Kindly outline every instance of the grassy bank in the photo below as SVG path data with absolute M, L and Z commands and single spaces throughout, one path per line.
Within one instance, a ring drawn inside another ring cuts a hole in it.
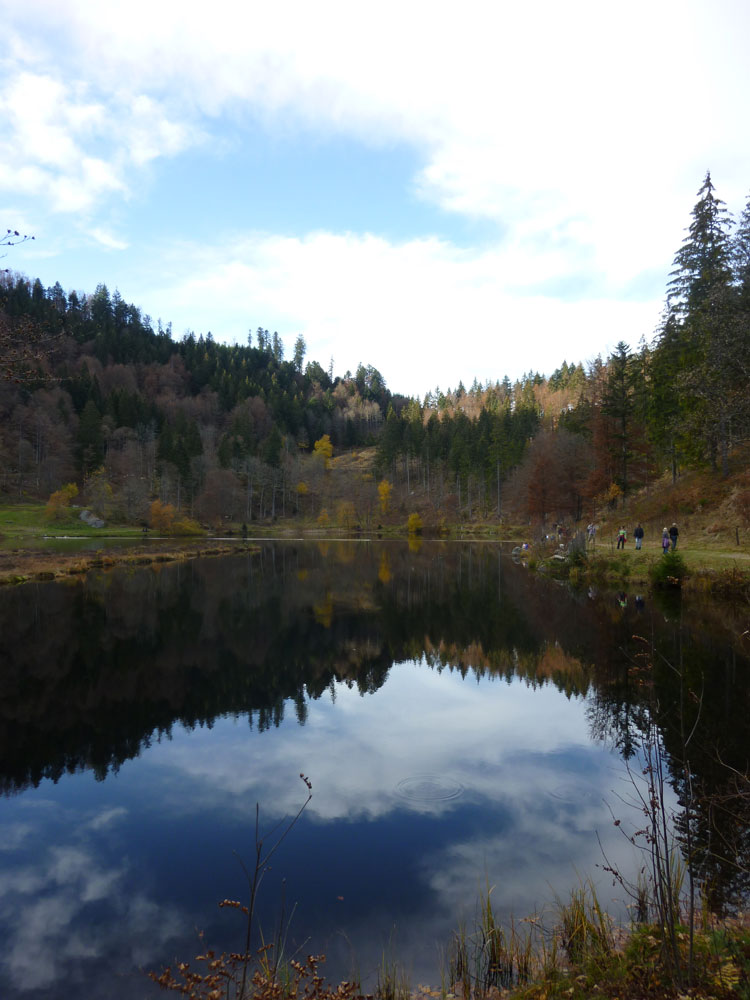
M 35 581 L 48 581 L 69 579 L 96 569 L 108 569 L 118 566 L 136 566 L 155 565 L 202 557 L 209 557 L 233 554 L 249 548 L 242 543 L 209 545 L 204 542 L 186 542 L 181 545 L 166 540 L 150 545 L 116 549 L 112 548 L 81 552 L 65 552 L 25 550 L 0 551 L 0 586 L 24 584 Z
M 45 505 L 36 503 L 0 506 L 0 585 L 10 585 L 75 577 L 94 569 L 110 568 L 117 565 L 140 565 L 159 564 L 192 558 L 229 554 L 237 550 L 237 543 L 210 544 L 207 539 L 181 540 L 177 538 L 152 539 L 148 544 L 134 544 L 143 538 L 142 528 L 129 525 L 108 525 L 103 528 L 95 528 L 80 520 L 77 511 L 71 511 L 70 517 L 50 523 L 45 517 Z M 61 544 L 64 539 L 89 541 L 93 547 L 71 551 L 42 547 L 49 540 L 57 540 Z M 132 540 L 133 544 L 123 547 L 123 540 Z
M 0 549 L 6 549 L 12 546 L 46 538 L 76 537 L 89 538 L 105 537 L 130 538 L 141 537 L 143 533 L 141 527 L 130 525 L 108 525 L 104 528 L 94 528 L 79 518 L 80 510 L 71 509 L 68 517 L 50 522 L 45 517 L 46 505 L 41 503 L 0 504 Z
M 647 590 L 650 586 L 666 584 L 661 572 L 668 564 L 660 548 L 646 547 L 639 551 L 609 549 L 600 545 L 564 559 L 555 556 L 554 548 L 541 546 L 531 549 L 526 557 L 531 568 L 567 580 L 574 586 L 592 586 L 613 590 Z M 745 553 L 703 548 L 696 544 L 678 549 L 676 561 L 679 565 L 678 581 L 674 582 L 684 591 L 712 595 L 719 598 L 735 598 L 750 601 L 750 557 Z M 670 553 L 669 565 L 674 558 Z
M 112 523 L 97 529 L 80 520 L 75 508 L 65 520 L 47 521 L 44 503 L 0 505 L 0 583 L 24 582 L 28 579 L 47 579 L 123 562 L 148 562 L 149 552 L 157 562 L 186 557 L 186 553 L 202 554 L 235 551 L 232 543 L 209 547 L 197 539 L 182 541 L 177 537 L 160 540 L 160 552 L 154 556 L 153 540 L 147 550 L 123 552 L 118 549 L 124 538 L 135 542 L 145 536 L 140 526 Z M 605 529 L 586 551 L 586 559 L 567 565 L 551 560 L 556 548 L 535 543 L 526 555 L 532 568 L 544 568 L 558 576 L 569 578 L 574 585 L 595 585 L 610 589 L 648 588 L 654 565 L 663 560 L 659 538 L 647 538 L 641 551 L 636 551 L 630 541 L 624 550 L 616 550 L 614 538 L 607 538 Z M 701 531 L 690 534 L 678 548 L 687 568 L 684 587 L 723 596 L 750 594 L 750 552 L 718 542 Z M 251 534 L 272 538 L 299 535 L 315 538 L 359 537 L 404 538 L 408 536 L 407 523 L 383 525 L 368 532 L 354 532 L 336 524 L 322 525 L 305 517 L 251 526 Z M 528 527 L 486 522 L 442 524 L 439 531 L 433 527 L 413 539 L 432 537 L 517 543 L 528 536 Z M 97 553 L 42 552 L 40 547 L 50 540 L 74 539 L 95 540 Z M 242 525 L 226 524 L 221 533 L 242 539 Z

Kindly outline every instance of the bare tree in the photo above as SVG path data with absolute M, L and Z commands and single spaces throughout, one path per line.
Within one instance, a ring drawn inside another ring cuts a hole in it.
M 4 235 L 0 237 L 0 248 L 5 247 L 11 247 L 36 239 L 31 235 L 20 234 L 19 231 L 8 229 Z M 7 254 L 3 254 L 0 258 L 7 256 Z M 8 268 L 3 270 L 7 272 Z

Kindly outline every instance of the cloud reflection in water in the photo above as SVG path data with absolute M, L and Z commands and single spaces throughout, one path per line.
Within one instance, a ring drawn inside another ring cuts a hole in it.
M 410 899 L 410 921 L 435 942 L 450 932 L 460 917 L 471 916 L 479 892 L 494 884 L 493 901 L 501 913 L 525 916 L 586 876 L 596 876 L 595 866 L 602 861 L 597 832 L 611 860 L 631 869 L 633 853 L 613 824 L 605 803 L 624 779 L 620 758 L 589 740 L 584 699 L 568 699 L 551 684 L 533 688 L 520 681 L 462 678 L 458 672 L 439 673 L 420 663 L 395 664 L 384 687 L 373 697 L 339 683 L 332 694 L 310 704 L 304 728 L 287 719 L 279 729 L 251 735 L 241 720 L 227 720 L 209 733 L 193 733 L 161 746 L 149 765 L 170 772 L 164 790 L 190 786 L 192 807 L 208 812 L 231 810 L 250 821 L 257 801 L 268 821 L 293 813 L 301 798 L 295 777 L 301 770 L 312 778 L 314 793 L 309 815 L 335 844 L 364 837 L 362 823 L 382 827 L 382 837 L 402 837 L 401 849 L 416 875 L 424 912 L 411 913 L 420 902 Z M 378 922 L 374 917 L 391 873 L 379 870 L 379 858 L 365 853 L 360 862 L 371 870 L 371 901 L 347 918 L 346 936 L 363 948 Z M 427 774 L 463 791 L 461 795 L 403 798 L 404 781 Z M 409 815 L 432 821 L 439 833 L 419 844 L 409 842 Z M 404 942 L 413 936 L 395 912 L 390 921 L 400 923 Z M 184 795 L 177 795 L 169 807 L 186 808 Z M 340 851 L 358 851 L 350 842 Z
M 436 947 L 463 918 L 471 918 L 479 891 L 494 885 L 493 902 L 501 914 L 527 915 L 594 870 L 600 858 L 596 832 L 614 861 L 631 864 L 604 802 L 623 774 L 620 758 L 590 741 L 583 699 L 567 698 L 552 685 L 536 686 L 434 670 L 422 663 L 396 663 L 377 695 L 364 695 L 342 683 L 309 705 L 306 725 L 298 726 L 291 711 L 278 729 L 252 731 L 245 717 L 218 719 L 210 729 L 174 730 L 172 739 L 158 742 L 102 785 L 80 774 L 19 800 L 4 802 L 12 835 L 0 862 L 14 865 L 0 890 L 0 922 L 6 930 L 6 973 L 17 994 L 75 980 L 88 964 L 133 970 L 193 954 L 192 928 L 215 921 L 214 902 L 243 888 L 233 849 L 250 855 L 256 802 L 266 826 L 295 812 L 305 795 L 297 774 L 310 775 L 314 794 L 307 814 L 274 863 L 288 877 L 289 898 L 300 901 L 294 934 L 329 952 L 329 974 L 345 974 L 350 947 L 364 975 L 373 967 L 394 924 L 399 951 L 409 955 L 415 977 L 437 976 Z M 462 794 L 403 796 L 404 783 L 427 776 Z M 67 799 L 86 787 L 85 808 Z

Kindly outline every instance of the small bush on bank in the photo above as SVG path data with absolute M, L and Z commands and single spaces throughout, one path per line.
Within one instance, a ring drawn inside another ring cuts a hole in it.
M 581 570 L 587 568 L 589 562 L 587 553 L 584 548 L 576 547 L 572 547 L 568 559 L 568 563 L 571 568 L 575 567 L 581 569 Z
M 205 534 L 204 530 L 196 520 L 189 518 L 183 518 L 173 522 L 170 531 L 171 535 L 186 536 L 197 536 Z
M 687 566 L 681 555 L 675 552 L 669 552 L 653 563 L 649 570 L 649 577 L 654 587 L 680 587 L 688 574 Z

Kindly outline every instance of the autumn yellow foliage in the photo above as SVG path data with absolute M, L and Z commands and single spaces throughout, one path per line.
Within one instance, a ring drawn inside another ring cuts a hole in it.
M 167 534 L 171 532 L 174 524 L 176 511 L 172 504 L 164 504 L 158 499 L 152 502 L 150 506 L 150 524 L 153 529 L 163 534 Z
M 387 514 L 393 487 L 391 483 L 388 480 L 384 479 L 378 484 L 378 492 L 381 512 L 383 515 Z
M 65 519 L 68 515 L 70 506 L 72 501 L 78 494 L 78 486 L 74 483 L 68 483 L 56 491 L 51 494 L 45 509 L 45 518 L 50 521 L 61 520 Z
M 325 468 L 329 470 L 333 452 L 333 448 L 329 434 L 325 434 L 314 443 L 314 453 L 323 459 Z
M 409 515 L 407 526 L 409 535 L 416 535 L 421 534 L 423 527 L 422 517 L 416 512 Z

